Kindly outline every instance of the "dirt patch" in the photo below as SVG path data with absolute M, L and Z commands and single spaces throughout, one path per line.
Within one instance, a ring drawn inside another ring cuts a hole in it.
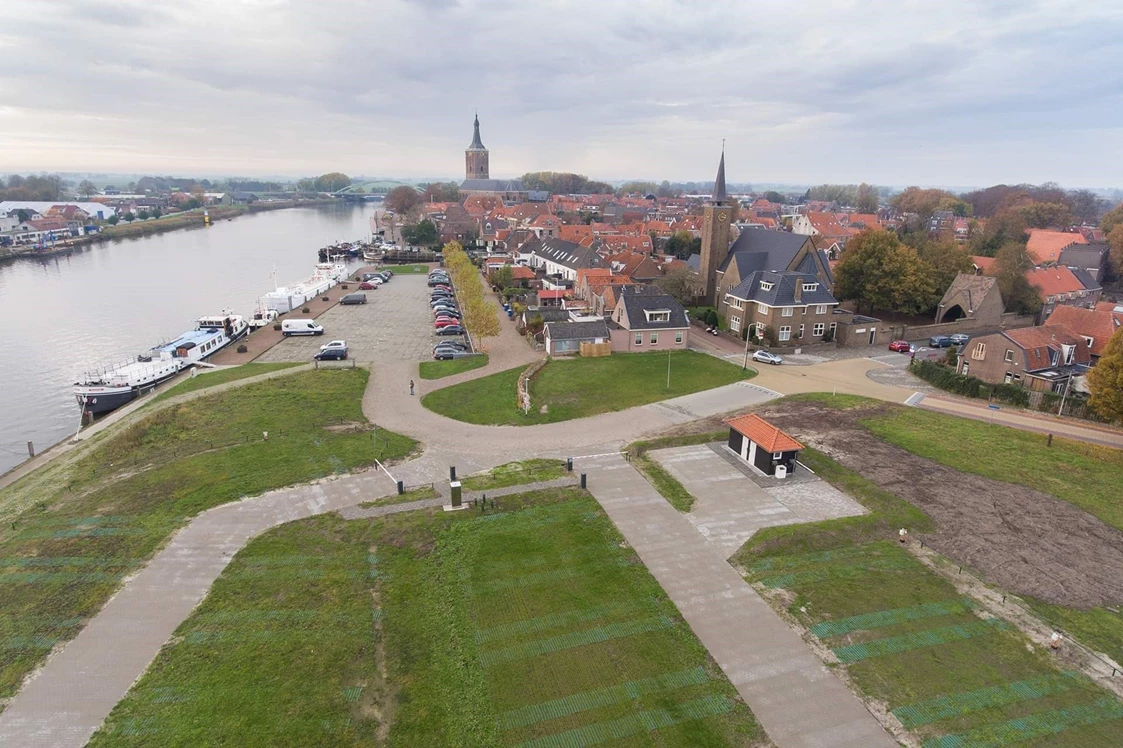
M 324 430 L 334 433 L 355 433 L 366 432 L 370 430 L 370 425 L 365 423 L 357 422 L 345 422 L 345 423 L 323 426 Z
M 1071 504 L 1031 488 L 964 473 L 917 456 L 870 433 L 857 422 L 890 407 L 840 411 L 811 402 L 773 404 L 758 410 L 770 421 L 868 479 L 926 511 L 938 525 L 936 531 L 919 537 L 940 553 L 982 573 L 987 580 L 1009 590 L 1060 605 L 1084 609 L 1123 602 L 1123 534 Z

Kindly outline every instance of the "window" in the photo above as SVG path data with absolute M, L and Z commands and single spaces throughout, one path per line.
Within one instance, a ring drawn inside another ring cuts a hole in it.
M 793 316 L 794 311 L 794 307 L 782 307 L 782 317 L 789 317 Z
M 649 322 L 665 322 L 669 321 L 670 315 L 670 310 L 654 310 L 656 311 L 645 310 L 645 313 Z
M 986 347 L 985 343 L 980 342 L 976 344 L 976 345 L 972 353 L 972 358 L 976 360 L 984 360 L 986 352 Z
M 730 328 L 733 332 L 739 332 L 741 324 L 740 316 L 735 315 L 731 315 L 729 320 L 729 324 Z
M 1014 351 L 1009 349 L 1005 352 L 1004 359 L 1005 362 L 1012 362 L 1014 359 Z
M 837 325 L 836 321 L 829 324 L 829 332 L 832 338 L 832 339 L 836 339 Z
M 824 335 L 825 329 L 825 323 L 814 323 L 813 328 L 813 337 L 820 337 Z
M 635 337 L 634 344 L 637 346 L 642 346 L 643 342 L 643 336 L 642 332 L 636 332 Z
M 779 329 L 779 341 L 786 341 L 790 340 L 791 334 L 791 326 L 781 326 Z
M 807 292 L 812 292 L 817 290 L 818 284 L 816 283 L 803 283 L 802 286 L 802 291 Z
M 815 313 L 821 315 L 827 313 L 827 305 L 817 305 Z
M 682 333 L 680 332 L 676 332 L 675 335 L 675 342 L 677 343 L 681 343 L 682 341 Z
M 658 343 L 658 332 L 653 331 L 650 335 L 650 342 L 653 346 Z
M 1090 348 L 1092 347 L 1094 342 L 1094 338 L 1089 336 L 1081 336 L 1089 347 Z
M 777 460 L 782 459 L 782 452 L 774 452 L 773 455 L 773 459 Z
M 767 291 L 772 289 L 774 286 L 774 284 L 770 282 L 761 281 L 760 286 L 761 290 Z
M 1013 376 L 1011 372 L 1007 371 L 1005 374 L 1004 380 L 1004 384 L 1010 384 L 1013 380 Z
M 805 325 L 801 324 L 799 327 L 798 336 L 801 340 L 804 337 Z
M 763 315 L 769 315 L 769 308 L 767 305 L 757 302 L 758 312 Z

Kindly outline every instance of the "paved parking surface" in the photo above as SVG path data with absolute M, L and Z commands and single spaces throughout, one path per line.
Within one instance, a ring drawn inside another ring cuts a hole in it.
M 335 305 L 316 320 L 326 329 L 323 336 L 286 338 L 256 360 L 266 362 L 310 361 L 322 344 L 334 339 L 344 339 L 348 342 L 350 358 L 360 362 L 395 360 L 414 361 L 425 360 L 430 357 L 432 343 L 437 339 L 432 335 L 431 314 L 427 306 L 428 290 L 425 275 L 395 275 L 390 282 L 375 290 L 365 291 L 369 302 L 364 305 Z

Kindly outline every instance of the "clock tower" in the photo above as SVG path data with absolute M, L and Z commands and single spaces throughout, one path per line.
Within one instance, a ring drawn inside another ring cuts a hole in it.
M 717 297 L 717 271 L 726 258 L 730 245 L 733 209 L 727 196 L 723 147 L 712 196 L 704 207 L 699 275 L 700 284 L 704 284 L 704 294 L 707 304 L 717 308 L 720 301 Z

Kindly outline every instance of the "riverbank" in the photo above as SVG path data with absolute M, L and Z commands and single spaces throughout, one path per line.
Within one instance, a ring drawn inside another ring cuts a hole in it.
M 32 245 L 12 248 L 0 247 L 0 259 L 27 257 L 41 258 L 64 253 L 76 248 L 126 238 L 135 238 L 184 229 L 204 228 L 204 209 L 200 208 L 146 220 L 103 226 L 98 233 L 77 237 L 57 243 L 47 248 L 40 248 Z M 212 223 L 250 214 L 299 207 L 312 207 L 339 203 L 337 199 L 318 199 L 314 200 L 293 200 L 262 202 L 247 204 L 210 206 L 206 209 Z

